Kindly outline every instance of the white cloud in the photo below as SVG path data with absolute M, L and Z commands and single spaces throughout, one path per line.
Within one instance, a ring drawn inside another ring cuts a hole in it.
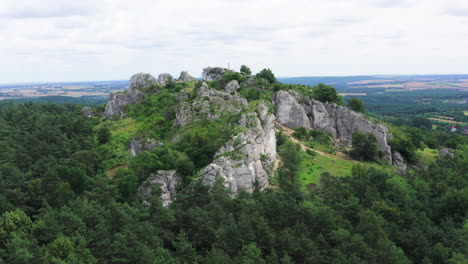
M 297 0 L 244 0 L 240 1 L 216 0 L 202 0 L 198 1 L 180 0 L 167 1 L 163 0 L 86 0 L 44 0 L 32 1 L 3 0 L 0 9 L 0 83 L 11 82 L 75 80 L 128 79 L 133 73 L 142 71 L 154 73 L 167 72 L 176 75 L 182 70 L 189 70 L 193 76 L 200 76 L 202 67 L 220 65 L 238 67 L 245 63 L 256 71 L 268 66 L 279 76 L 378 74 L 449 73 L 462 73 L 466 70 L 468 35 L 468 5 L 466 1 L 408 0 L 329 0 L 325 1 Z

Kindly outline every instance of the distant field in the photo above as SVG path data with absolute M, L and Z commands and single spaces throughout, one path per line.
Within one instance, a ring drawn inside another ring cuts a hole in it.
M 102 81 L 98 82 L 84 82 L 62 83 L 19 84 L 0 85 L 0 100 L 11 99 L 24 99 L 29 98 L 31 99 L 52 96 L 72 97 L 79 98 L 84 96 L 98 98 L 106 98 L 109 93 L 123 90 L 127 88 L 128 81 Z

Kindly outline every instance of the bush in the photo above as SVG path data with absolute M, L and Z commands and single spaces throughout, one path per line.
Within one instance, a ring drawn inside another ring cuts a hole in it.
M 357 131 L 352 135 L 352 145 L 351 156 L 357 159 L 371 161 L 379 161 L 379 152 L 377 146 L 377 138 L 372 134 L 364 134 Z
M 243 75 L 249 76 L 251 75 L 251 71 L 250 68 L 245 65 L 242 65 L 240 69 L 240 73 Z
M 335 103 L 341 105 L 342 105 L 342 97 L 338 95 L 336 89 L 330 86 L 320 83 L 318 85 L 314 86 L 312 90 L 312 94 L 313 98 L 322 102 Z
M 311 156 L 313 157 L 316 156 L 316 152 L 311 150 L 312 149 L 306 149 L 306 153 Z
M 270 69 L 263 69 L 263 70 L 255 75 L 258 77 L 267 80 L 270 84 L 274 84 L 276 82 L 276 78 L 273 73 Z
M 354 111 L 362 113 L 365 113 L 366 111 L 364 105 L 362 101 L 356 98 L 351 98 L 348 102 L 348 107 Z

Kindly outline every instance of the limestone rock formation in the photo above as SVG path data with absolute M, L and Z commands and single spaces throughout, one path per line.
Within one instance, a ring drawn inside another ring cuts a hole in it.
M 130 155 L 133 157 L 139 154 L 140 152 L 145 151 L 150 151 L 157 147 L 163 147 L 165 143 L 160 142 L 157 142 L 151 139 L 141 140 L 136 139 L 132 139 L 130 143 Z
M 167 206 L 174 201 L 176 194 L 176 185 L 180 182 L 180 178 L 177 175 L 175 170 L 166 171 L 162 170 L 158 170 L 158 171 L 150 176 L 138 189 L 138 194 L 144 199 L 148 199 L 153 194 L 153 188 L 159 186 L 161 189 L 161 197 L 163 206 Z M 144 202 L 145 205 L 150 205 L 150 203 L 146 200 Z
M 227 69 L 219 67 L 206 67 L 208 68 L 204 68 L 202 74 L 202 79 L 206 81 L 216 81 L 220 80 L 223 76 L 224 72 L 228 71 L 227 70 Z
M 240 86 L 237 80 L 233 80 L 228 83 L 227 84 L 225 87 L 226 92 L 230 93 L 235 92 L 237 92 L 240 88 Z
M 275 114 L 278 121 L 282 124 L 290 128 L 294 128 L 301 127 L 310 128 L 310 121 L 306 114 L 304 109 L 297 101 L 296 97 L 290 93 L 285 91 L 280 91 L 273 95 L 273 103 L 275 106 Z
M 145 97 L 143 93 L 138 90 L 132 90 L 122 93 L 111 93 L 108 100 L 107 104 L 105 108 L 104 116 L 108 118 L 124 118 L 125 114 L 123 107 L 127 105 L 132 105 L 142 101 Z
M 163 73 L 158 76 L 158 84 L 165 85 L 173 80 L 173 78 L 170 74 L 166 73 Z
M 197 79 L 189 75 L 187 71 L 182 71 L 180 75 L 180 76 L 177 81 L 182 82 L 196 81 Z
M 275 132 L 273 128 L 275 118 L 273 114 L 269 113 L 266 104 L 260 104 L 256 112 L 243 115 L 239 123 L 248 129 L 236 135 L 219 150 L 215 155 L 215 160 L 210 164 L 204 168 L 201 174 L 204 183 L 211 184 L 216 180 L 216 177 L 221 177 L 224 181 L 226 186 L 231 190 L 232 194 L 236 194 L 242 189 L 252 192 L 257 181 L 259 187 L 262 189 L 269 185 L 269 177 L 273 177 L 273 164 L 276 154 L 276 141 Z
M 449 157 L 454 157 L 454 151 L 452 149 L 446 148 L 442 148 L 439 152 L 438 158 L 439 157 L 440 159 L 451 158 Z
M 153 85 L 159 84 L 158 80 L 150 74 L 148 73 L 139 73 L 132 76 L 129 82 L 129 90 L 132 91 L 136 89 L 146 89 Z
M 296 128 L 302 126 L 309 129 L 319 129 L 324 131 L 335 137 L 342 138 L 350 144 L 353 133 L 356 131 L 367 134 L 371 133 L 375 135 L 377 139 L 379 149 L 384 152 L 387 159 L 392 163 L 392 153 L 387 141 L 393 137 L 388 133 L 388 129 L 384 125 L 376 124 L 365 118 L 362 114 L 352 111 L 345 107 L 334 104 L 324 103 L 311 99 L 302 99 L 300 104 L 297 94 L 293 92 L 279 91 L 273 97 L 273 102 L 276 108 L 276 113 L 278 121 L 289 128 Z
M 407 167 L 407 165 L 404 160 L 400 153 L 398 152 L 393 152 L 392 155 L 393 165 L 398 167 L 400 170 L 400 172 L 402 172 L 406 171 Z
M 86 107 L 86 106 L 82 108 L 82 111 L 85 116 L 89 118 L 94 117 L 95 117 L 95 115 L 91 107 Z
M 189 102 L 184 102 L 176 109 L 176 118 L 174 124 L 175 127 L 181 127 L 196 121 L 207 120 L 216 120 L 223 114 L 231 112 L 237 113 L 243 110 L 248 104 L 246 99 L 236 95 L 231 95 L 225 92 L 218 91 L 208 88 L 207 84 L 203 83 L 194 100 Z

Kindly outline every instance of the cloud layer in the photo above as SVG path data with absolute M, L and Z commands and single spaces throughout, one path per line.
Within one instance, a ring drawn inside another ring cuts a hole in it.
M 0 83 L 43 81 L 98 80 L 127 79 L 135 72 L 149 72 L 155 74 L 166 72 L 176 75 L 182 70 L 188 70 L 193 76 L 200 76 L 203 66 L 232 66 L 237 68 L 242 64 L 247 64 L 255 71 L 268 66 L 279 76 L 307 76 L 330 75 L 454 73 L 466 73 L 468 57 L 468 2 L 453 0 L 331 0 L 324 1 L 302 0 L 201 0 L 197 1 L 179 0 L 131 0 L 31 0 L 27 1 L 3 0 L 0 6 Z

